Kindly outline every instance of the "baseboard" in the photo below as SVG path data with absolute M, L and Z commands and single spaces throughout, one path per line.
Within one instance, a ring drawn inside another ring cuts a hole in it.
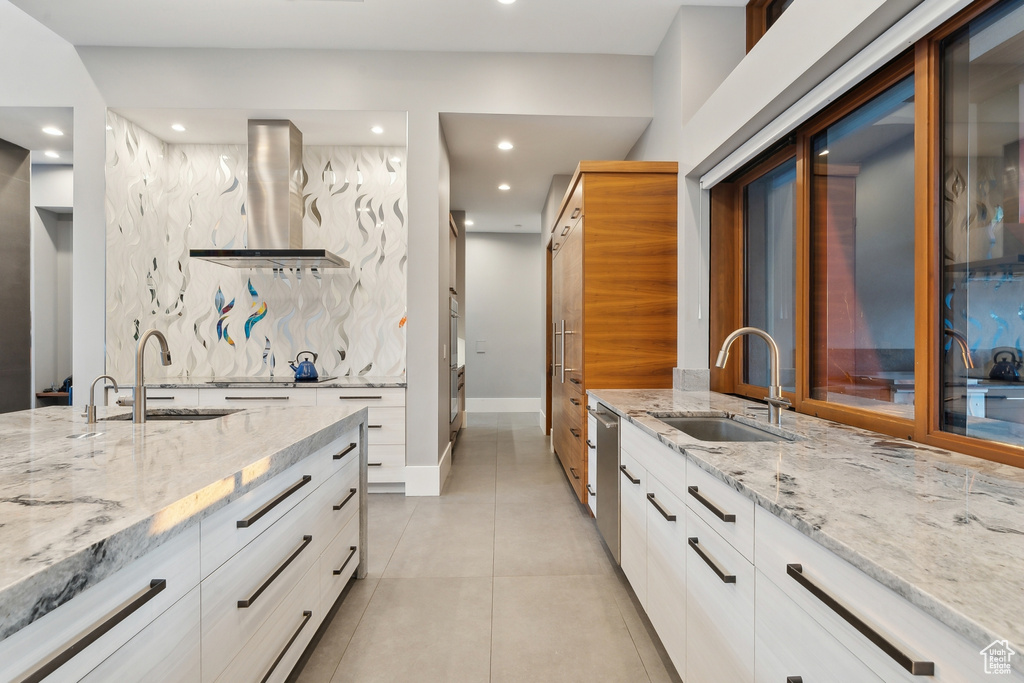
M 407 497 L 414 497 L 439 496 L 450 471 L 451 463 L 452 444 L 449 443 L 438 465 L 432 466 L 405 466 L 405 493 Z
M 467 398 L 466 404 L 467 412 L 502 412 L 525 413 L 534 413 L 541 410 L 541 398 Z
M 539 414 L 539 426 L 542 431 L 546 431 L 546 414 L 542 409 Z

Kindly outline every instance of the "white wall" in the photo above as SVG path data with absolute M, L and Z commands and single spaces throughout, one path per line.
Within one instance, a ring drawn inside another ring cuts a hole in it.
M 538 412 L 540 405 L 544 374 L 544 308 L 543 289 L 545 254 L 538 246 L 536 234 L 490 233 L 469 232 L 466 241 L 466 390 L 468 411 Z M 479 351 L 481 343 L 485 351 Z

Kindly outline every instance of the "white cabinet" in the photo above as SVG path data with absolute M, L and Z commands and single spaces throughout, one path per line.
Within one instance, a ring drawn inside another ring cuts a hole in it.
M 348 408 L 359 408 L 364 406 L 368 407 L 369 481 L 377 491 L 400 491 L 405 481 L 406 448 L 405 389 L 393 387 L 378 388 L 334 387 L 319 387 L 315 390 L 317 406 L 336 406 Z
M 748 682 L 753 680 L 754 656 L 754 567 L 736 550 L 696 515 L 690 508 L 686 509 L 687 518 L 686 609 L 687 657 L 684 679 L 689 683 Z
M 147 397 L 147 409 L 174 407 L 194 407 L 199 405 L 199 395 L 200 389 L 191 387 L 147 387 L 146 393 Z M 119 385 L 119 390 L 115 392 L 109 384 L 106 389 L 106 405 L 110 407 L 114 406 L 118 400 L 126 399 L 130 401 L 134 395 L 134 390 L 132 386 Z
M 647 532 L 646 471 L 626 450 L 620 450 L 620 565 L 641 605 L 647 608 Z
M 755 683 L 779 683 L 798 679 L 805 683 L 824 682 L 849 683 L 878 683 L 882 680 L 791 600 L 788 596 L 757 570 L 755 581 Z
M 678 672 L 686 671 L 687 651 L 686 594 L 687 540 L 685 506 L 671 491 L 648 472 L 646 484 L 647 524 L 647 614 Z
M 313 389 L 301 387 L 242 387 L 230 388 L 210 387 L 199 390 L 199 405 L 205 407 L 210 406 L 223 407 L 227 406 L 236 408 L 282 406 L 283 407 L 316 405 L 316 395 Z
M 687 458 L 686 467 L 686 500 L 688 505 L 696 515 L 745 557 L 751 563 L 754 559 L 754 517 L 755 503 L 718 478 Z
M 587 504 L 592 516 L 596 517 L 597 513 L 597 449 L 596 445 L 597 435 L 597 422 L 593 415 L 588 413 L 587 422 L 588 422 L 586 434 L 587 436 L 586 444 L 587 448 L 587 480 L 586 484 L 588 495 L 587 500 Z M 595 407 L 591 404 L 590 408 Z

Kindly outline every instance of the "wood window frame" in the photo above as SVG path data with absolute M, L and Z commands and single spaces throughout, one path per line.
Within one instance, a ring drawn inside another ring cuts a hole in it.
M 748 0 L 746 7 L 746 52 L 749 52 L 760 39 L 767 31 L 769 27 L 769 13 L 772 5 L 783 0 Z

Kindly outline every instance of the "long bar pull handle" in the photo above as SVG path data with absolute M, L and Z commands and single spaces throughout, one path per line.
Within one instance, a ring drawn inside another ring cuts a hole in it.
M 724 522 L 735 523 L 736 519 L 735 514 L 724 512 L 713 503 L 700 493 L 697 486 L 689 486 L 687 490 L 689 495 L 693 497 Z
M 336 576 L 341 575 L 347 565 L 354 555 L 357 549 L 357 546 L 350 546 L 350 551 L 342 565 L 339 569 L 332 570 L 332 574 Z
M 576 385 L 581 385 L 581 381 L 579 379 L 575 378 L 570 378 L 570 382 Z
M 675 522 L 677 519 L 676 515 L 669 512 L 667 510 L 656 498 L 654 493 L 647 493 L 647 499 L 661 514 L 668 522 Z
M 589 439 L 587 439 L 586 442 L 587 446 L 592 449 L 596 449 L 596 445 Z
M 586 488 L 587 488 L 588 493 L 592 496 L 596 496 L 596 490 L 595 492 L 589 483 L 588 483 Z
M 803 573 L 802 564 L 787 564 L 787 574 L 815 597 L 889 656 L 912 675 L 934 676 L 934 662 L 918 661 L 869 625 L 824 588 L 815 583 Z
M 236 522 L 236 528 L 245 528 L 249 527 L 298 490 L 311 481 L 311 475 L 304 475 L 301 479 L 290 486 L 247 517 Z
M 570 472 L 572 475 L 574 479 L 579 480 L 580 478 L 575 468 L 570 467 Z
M 369 424 L 367 425 L 368 429 L 382 429 L 384 425 L 380 424 Z
M 345 396 L 343 395 L 338 398 L 344 400 L 382 400 L 384 396 L 378 395 L 361 395 Z
M 313 538 L 311 535 L 304 535 L 301 542 L 291 554 L 281 563 L 272 572 L 248 599 L 237 601 L 237 608 L 247 608 L 254 604 L 257 599 L 305 548 L 310 544 Z
M 158 401 L 170 401 L 175 400 L 175 395 L 167 396 L 151 396 L 147 395 L 147 402 Z
M 235 401 L 286 401 L 290 400 L 291 396 L 226 396 L 224 400 Z
M 148 586 L 130 597 L 87 630 L 57 651 L 51 654 L 17 679 L 17 683 L 36 683 L 45 679 L 90 645 L 123 621 L 165 589 L 167 583 L 165 579 L 152 579 Z
M 570 428 L 570 432 L 575 438 L 580 439 L 581 435 L 581 431 L 575 428 Z
M 565 327 L 565 321 L 564 318 L 561 322 L 561 331 L 560 335 L 561 349 L 560 355 L 561 377 L 561 383 L 565 383 L 565 338 L 566 334 Z
M 312 611 L 307 610 L 302 612 L 303 619 L 300 624 L 286 644 L 267 672 L 261 680 L 261 683 L 267 683 L 276 669 L 298 637 L 303 629 L 312 617 Z
M 629 480 L 632 484 L 639 485 L 640 483 L 639 478 L 635 478 L 628 470 L 625 465 L 620 465 L 619 469 Z
M 333 459 L 337 460 L 341 459 L 357 447 L 357 442 L 352 442 L 345 448 L 337 454 L 333 455 Z
M 357 492 L 357 488 L 353 487 L 354 488 L 350 488 L 349 494 L 338 504 L 332 506 L 334 511 L 338 511 L 342 509 L 353 497 Z
M 688 544 L 719 577 L 723 583 L 736 583 L 736 576 L 731 574 L 727 574 L 699 543 L 698 537 L 688 537 Z
M 384 463 L 380 462 L 368 462 L 367 465 L 369 467 L 382 467 Z

